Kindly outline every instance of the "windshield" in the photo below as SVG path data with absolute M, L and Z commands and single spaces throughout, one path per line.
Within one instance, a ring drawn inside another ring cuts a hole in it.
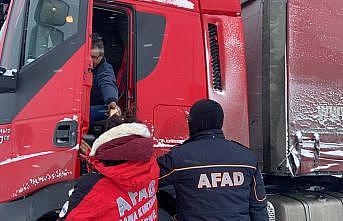
M 25 53 L 23 53 L 24 65 L 28 64 L 34 61 L 38 58 L 46 54 L 64 42 L 72 36 L 77 33 L 78 29 L 79 12 L 80 0 L 70 0 L 66 1 L 60 0 L 39 0 L 33 1 L 31 0 L 27 8 L 27 17 L 26 32 L 24 37 Z
M 21 67 L 34 61 L 38 58 L 46 54 L 54 48 L 61 44 L 77 33 L 78 28 L 80 0 L 43 0 L 19 1 L 15 1 L 8 21 L 8 26 L 4 42 L 0 65 L 8 70 L 19 70 Z

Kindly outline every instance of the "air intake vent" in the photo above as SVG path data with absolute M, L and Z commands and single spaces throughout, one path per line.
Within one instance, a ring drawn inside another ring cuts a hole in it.
M 222 90 L 222 81 L 221 77 L 220 60 L 219 52 L 218 37 L 217 25 L 211 24 L 208 25 L 208 26 L 210 45 L 211 60 L 213 75 L 213 88 L 218 90 Z

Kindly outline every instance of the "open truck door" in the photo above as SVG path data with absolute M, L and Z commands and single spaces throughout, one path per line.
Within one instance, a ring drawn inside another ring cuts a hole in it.
M 1 49 L 0 98 L 0 172 L 0 220 L 36 220 L 47 210 L 60 208 L 70 187 L 67 181 L 72 180 L 79 176 L 78 148 L 80 141 L 80 135 L 88 128 L 89 94 L 92 78 L 90 53 L 91 41 L 90 37 L 91 29 L 92 7 L 92 0 L 38 0 L 34 1 L 11 1 L 9 19 L 4 30 Z M 33 195 L 22 200 L 12 201 L 28 195 L 48 185 L 47 191 Z M 15 214 L 11 213 L 12 206 L 17 207 Z

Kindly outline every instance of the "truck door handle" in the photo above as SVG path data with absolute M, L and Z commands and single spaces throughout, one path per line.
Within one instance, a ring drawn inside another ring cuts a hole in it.
M 77 144 L 78 130 L 78 125 L 76 121 L 60 121 L 56 126 L 54 134 L 53 143 L 56 147 L 73 147 Z

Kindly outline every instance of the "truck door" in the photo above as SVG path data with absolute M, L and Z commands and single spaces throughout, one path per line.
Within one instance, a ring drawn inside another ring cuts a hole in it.
M 206 71 L 204 53 L 204 43 L 202 33 L 202 28 L 200 14 L 198 13 L 199 5 L 195 0 L 185 1 L 151 1 L 142 0 L 137 2 L 136 7 L 135 25 L 136 27 L 136 90 L 137 115 L 138 119 L 144 120 L 149 124 L 153 125 L 153 135 L 158 147 L 168 147 L 182 142 L 187 138 L 188 130 L 185 118 L 191 105 L 196 101 L 207 96 Z
M 288 36 L 289 36 L 287 48 L 288 52 L 288 75 L 289 83 L 288 87 L 289 95 L 289 113 L 288 114 L 290 143 L 295 147 L 292 152 L 297 159 L 300 159 L 300 164 L 297 172 L 302 174 L 307 173 L 341 173 L 343 169 L 343 90 L 342 70 L 343 60 L 342 54 L 343 50 L 343 31 L 337 27 L 342 27 L 343 21 L 342 9 L 343 5 L 343 1 L 312 1 L 308 0 L 300 1 L 292 0 L 288 2 Z
M 28 194 L 47 185 L 72 179 L 79 175 L 77 153 L 80 136 L 87 126 L 88 120 L 89 92 L 91 84 L 90 63 L 90 39 L 92 10 L 92 0 L 40 0 L 32 1 L 27 0 L 23 1 L 13 1 L 12 9 L 8 21 L 8 28 L 5 33 L 0 64 L 7 76 L 12 76 L 17 82 L 15 87 L 3 88 L 0 94 L 0 150 L 0 202 L 12 200 Z

